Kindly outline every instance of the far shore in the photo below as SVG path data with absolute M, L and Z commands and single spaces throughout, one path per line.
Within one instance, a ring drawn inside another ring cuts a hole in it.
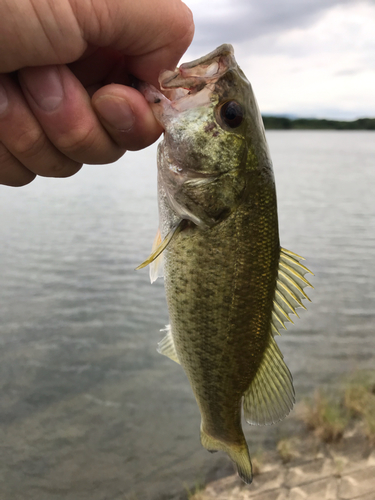
M 275 129 L 276 130 L 375 130 L 375 118 L 362 118 L 351 121 L 345 121 L 325 119 L 305 118 L 291 118 L 280 116 L 262 115 L 265 128 L 269 130 Z

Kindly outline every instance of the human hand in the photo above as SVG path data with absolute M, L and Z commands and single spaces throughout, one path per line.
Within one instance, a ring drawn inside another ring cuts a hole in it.
M 0 131 L 0 184 L 19 186 L 29 183 L 37 176 L 66 177 L 78 172 L 83 163 L 97 164 L 114 162 L 128 150 L 137 150 L 148 146 L 158 138 L 162 131 L 144 97 L 136 89 L 124 85 L 132 83 L 130 75 L 156 85 L 159 72 L 165 69 L 173 69 L 191 42 L 194 28 L 190 10 L 179 0 L 59 0 L 55 2 L 44 0 L 0 0 Z

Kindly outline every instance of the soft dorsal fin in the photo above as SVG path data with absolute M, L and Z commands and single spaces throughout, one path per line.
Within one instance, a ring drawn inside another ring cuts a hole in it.
M 313 274 L 310 270 L 298 261 L 304 258 L 281 247 L 280 251 L 279 266 L 274 299 L 273 303 L 272 320 L 271 328 L 274 335 L 279 333 L 279 327 L 286 329 L 284 322 L 289 321 L 293 323 L 288 314 L 294 314 L 298 317 L 296 312 L 296 308 L 301 307 L 306 309 L 302 302 L 305 299 L 310 300 L 303 289 L 308 286 L 313 287 L 304 276 L 307 273 Z
M 172 360 L 179 364 L 180 364 L 176 350 L 173 338 L 171 329 L 171 325 L 166 325 L 165 329 L 161 330 L 162 331 L 167 332 L 165 337 L 158 343 L 157 351 L 162 354 L 168 357 Z
M 282 354 L 271 333 L 269 334 L 269 344 L 265 352 L 260 366 L 250 386 L 244 395 L 244 399 L 243 403 L 245 419 L 250 424 L 256 425 L 261 424 L 265 425 L 274 423 L 281 420 L 288 415 L 294 404 L 295 400 L 294 389 L 292 380 L 292 376 L 283 359 Z
M 160 277 L 163 277 L 163 263 L 164 259 L 163 257 L 163 253 L 160 253 L 156 259 L 152 261 L 150 265 L 149 272 L 151 284 L 155 281 Z M 158 228 L 152 247 L 152 252 L 153 254 L 162 242 L 161 234 Z
M 143 263 L 139 265 L 136 269 L 137 270 L 141 269 L 152 263 L 153 261 L 159 257 L 171 241 L 183 228 L 186 221 L 181 219 L 178 224 L 173 227 L 169 232 L 163 241 L 154 249 L 150 255 Z

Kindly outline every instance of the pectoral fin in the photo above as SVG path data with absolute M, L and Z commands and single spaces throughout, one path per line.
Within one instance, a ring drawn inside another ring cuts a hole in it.
M 160 277 L 163 277 L 163 253 L 161 253 L 156 259 L 152 261 L 150 265 L 149 272 L 151 284 L 155 281 Z M 158 230 L 154 240 L 152 248 L 152 254 L 159 247 L 162 242 L 161 234 L 159 228 Z
M 155 241 L 157 241 L 157 238 L 155 239 L 152 252 L 150 256 L 141 264 L 135 269 L 138 270 L 143 268 L 150 264 L 158 258 L 166 248 L 172 240 L 181 230 L 184 226 L 186 221 L 181 220 L 178 224 L 171 229 L 164 240 L 158 244 L 154 250 Z

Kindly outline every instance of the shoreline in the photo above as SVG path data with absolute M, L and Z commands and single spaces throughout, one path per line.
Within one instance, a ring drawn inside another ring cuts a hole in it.
M 290 421 L 289 431 L 275 445 L 273 449 L 262 450 L 252 456 L 254 478 L 252 485 L 245 485 L 235 473 L 208 483 L 203 488 L 188 492 L 188 500 L 292 500 L 355 500 L 375 500 L 375 371 L 362 371 L 354 374 L 344 381 L 340 389 L 332 390 L 317 389 L 313 396 L 297 406 L 295 415 Z
M 256 471 L 252 485 L 245 485 L 236 474 L 231 475 L 208 484 L 204 489 L 188 495 L 189 500 L 285 500 L 289 499 L 298 500 L 306 499 L 313 500 L 349 500 L 353 499 L 374 500 L 375 496 L 375 448 L 366 440 L 360 427 L 357 426 L 348 430 L 340 442 L 327 444 L 322 442 L 316 437 L 310 434 L 293 438 L 283 452 L 265 453 L 260 464 L 254 460 Z

